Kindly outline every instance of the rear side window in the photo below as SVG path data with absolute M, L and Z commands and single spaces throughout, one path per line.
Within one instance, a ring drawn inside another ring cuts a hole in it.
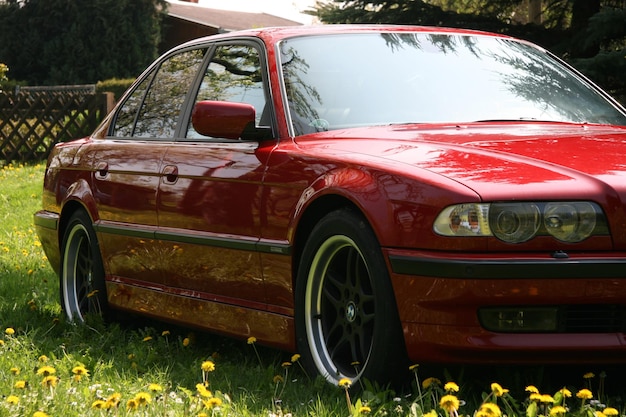
M 114 130 L 114 137 L 159 138 L 172 139 L 179 121 L 181 110 L 187 94 L 202 64 L 206 49 L 197 49 L 183 52 L 168 58 L 164 62 L 142 81 L 121 107 L 117 115 Z

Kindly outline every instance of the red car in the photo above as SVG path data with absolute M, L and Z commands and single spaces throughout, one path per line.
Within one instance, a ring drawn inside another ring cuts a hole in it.
M 36 228 L 51 264 L 59 274 L 62 305 L 69 319 L 83 321 L 89 313 L 132 312 L 239 338 L 255 337 L 261 343 L 301 354 L 304 362 L 331 382 L 364 377 L 383 381 L 405 371 L 410 363 L 618 362 L 626 360 L 626 110 L 576 71 L 535 45 L 508 37 L 473 31 L 420 27 L 334 26 L 259 29 L 198 39 L 167 52 L 140 76 L 91 137 L 57 145 L 49 158 L 45 176 L 42 210 L 35 214 Z

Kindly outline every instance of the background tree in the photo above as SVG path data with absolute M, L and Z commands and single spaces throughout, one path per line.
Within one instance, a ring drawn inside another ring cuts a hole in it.
M 157 55 L 162 17 L 167 5 L 164 0 L 29 0 L 10 0 L 0 5 L 0 59 L 10 67 L 13 79 L 24 80 L 33 85 L 76 84 L 91 83 L 110 78 L 136 77 Z
M 620 0 L 350 0 L 326 0 L 317 2 L 312 13 L 324 23 L 385 23 L 458 27 L 491 31 L 527 39 L 545 47 L 574 65 L 624 103 L 626 102 L 626 0 Z

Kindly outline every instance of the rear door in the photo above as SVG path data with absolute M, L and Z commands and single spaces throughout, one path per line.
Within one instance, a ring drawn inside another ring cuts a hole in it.
M 147 283 L 162 282 L 161 267 L 164 259 L 154 237 L 157 229 L 157 191 L 162 173 L 162 160 L 167 148 L 173 143 L 183 105 L 205 57 L 206 49 L 195 49 L 173 54 L 154 67 L 135 88 L 118 109 L 107 136 L 102 139 L 95 139 L 85 150 L 83 157 L 91 159 L 93 168 L 92 188 L 98 207 L 99 218 L 95 223 L 109 280 L 126 282 L 133 281 Z

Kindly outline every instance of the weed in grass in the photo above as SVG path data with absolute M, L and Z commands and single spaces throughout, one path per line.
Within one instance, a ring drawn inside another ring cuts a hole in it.
M 373 416 L 446 417 L 451 416 L 500 417 L 506 416 L 547 417 L 613 417 L 623 414 L 623 388 L 610 396 L 607 392 L 607 375 L 590 373 L 575 366 L 562 386 L 562 369 L 529 374 L 528 369 L 480 368 L 472 373 L 464 366 L 453 379 L 450 370 L 435 369 L 438 379 L 416 365 L 411 366 L 414 377 L 413 386 L 401 395 L 389 388 L 362 381 L 354 388 L 351 381 L 343 381 L 340 387 L 331 386 L 321 377 L 314 378 L 303 370 L 296 353 L 286 362 L 284 353 L 256 345 L 254 338 L 238 341 L 205 334 L 194 334 L 185 329 L 166 326 L 141 319 L 131 319 L 122 324 L 108 324 L 96 317 L 88 317 L 84 326 L 71 323 L 64 318 L 59 303 L 58 280 L 44 256 L 32 225 L 32 215 L 39 208 L 44 165 L 8 165 L 0 169 L 0 416 L 163 416 L 340 417 Z M 515 381 L 514 394 L 495 381 Z M 620 370 L 614 368 L 612 372 L 619 386 Z M 522 383 L 534 377 L 534 385 Z M 544 380 L 544 392 L 536 388 Z

